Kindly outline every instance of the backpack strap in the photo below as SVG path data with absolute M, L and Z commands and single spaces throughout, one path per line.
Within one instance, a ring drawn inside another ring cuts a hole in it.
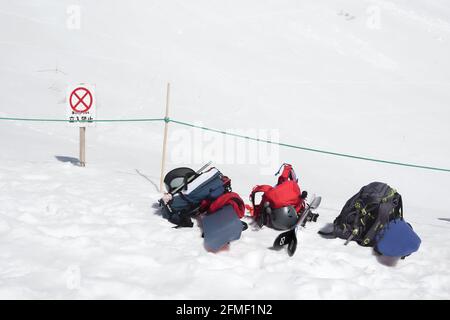
M 363 240 L 362 244 L 367 245 L 372 244 L 374 240 L 376 235 L 381 228 L 389 223 L 390 219 L 390 215 L 392 214 L 394 210 L 398 210 L 398 214 L 402 214 L 402 205 L 401 196 L 398 203 L 399 207 L 400 208 L 396 209 L 398 206 L 394 202 L 395 197 L 394 197 L 397 193 L 395 189 L 390 188 L 388 195 L 382 199 L 378 209 L 378 214 L 377 218 L 371 227 L 366 233 Z
M 284 182 L 289 180 L 293 181 L 298 182 L 295 172 L 290 164 L 284 163 L 275 175 L 276 177 L 280 172 L 283 167 L 283 170 L 281 174 L 278 179 L 278 185 Z
M 245 207 L 244 202 L 238 194 L 234 192 L 230 192 L 224 194 L 215 200 L 210 204 L 208 209 L 208 213 L 213 213 L 220 209 L 221 208 L 227 205 L 231 205 L 238 216 L 240 218 L 244 217 L 245 211 Z
M 189 228 L 193 227 L 192 216 L 189 212 L 185 211 L 180 211 L 182 212 L 177 212 L 169 213 L 168 220 L 170 222 L 176 225 L 174 228 L 178 229 L 179 228 L 187 227 Z
M 349 200 L 343 210 L 347 208 L 349 211 L 347 216 L 353 215 L 355 216 L 352 225 L 343 224 L 344 230 L 340 230 L 342 235 L 345 234 L 349 234 L 344 245 L 348 245 L 349 242 L 353 240 L 359 241 L 363 236 L 363 232 L 367 221 L 373 209 L 377 207 L 379 202 L 375 200 L 374 202 L 369 203 L 365 203 L 362 201 L 363 195 L 367 186 L 361 188 L 359 192 Z M 342 226 L 338 226 L 338 230 L 339 228 Z
M 398 217 L 402 219 L 403 219 L 403 209 L 402 198 L 400 194 L 398 194 L 398 206 L 397 204 L 395 211 L 396 209 L 395 215 L 396 213 L 396 217 Z
M 258 185 L 253 188 L 251 193 L 250 196 L 250 200 L 253 206 L 254 210 L 254 215 L 257 216 L 257 212 L 259 209 L 257 208 L 261 205 L 255 205 L 255 195 L 258 193 L 265 193 L 270 190 L 274 188 L 273 187 L 269 185 Z
M 250 195 L 250 200 L 252 204 L 253 208 L 253 216 L 254 218 L 257 222 L 260 227 L 262 227 L 266 222 L 265 220 L 266 218 L 264 214 L 260 214 L 262 213 L 261 207 L 262 209 L 262 202 L 258 205 L 255 204 L 255 195 L 258 193 L 264 193 L 272 189 L 273 189 L 273 187 L 268 185 L 258 185 L 253 188 L 253 189 Z

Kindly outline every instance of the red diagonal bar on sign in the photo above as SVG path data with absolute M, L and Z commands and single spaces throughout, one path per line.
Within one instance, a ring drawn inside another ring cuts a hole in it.
M 88 110 L 89 108 L 89 106 L 84 102 L 84 98 L 90 93 L 87 91 L 86 92 L 83 96 L 83 97 L 80 98 L 76 91 L 75 90 L 74 94 L 79 100 L 75 105 L 73 108 L 76 108 L 81 102 Z

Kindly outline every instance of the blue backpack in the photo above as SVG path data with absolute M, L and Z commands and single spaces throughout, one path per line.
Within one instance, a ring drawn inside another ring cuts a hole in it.
M 181 190 L 173 195 L 173 197 L 171 201 L 163 206 L 163 217 L 180 227 L 192 227 L 193 225 L 191 218 L 197 214 L 203 200 L 204 201 L 213 201 L 226 192 L 231 191 L 231 181 L 216 168 L 212 168 L 207 171 L 197 176 L 194 180 L 190 182 Z

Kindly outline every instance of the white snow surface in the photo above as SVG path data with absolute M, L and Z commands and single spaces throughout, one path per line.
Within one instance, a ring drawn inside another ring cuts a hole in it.
M 0 117 L 62 118 L 66 116 L 65 92 L 68 84 L 83 82 L 96 84 L 98 99 L 98 119 L 163 118 L 166 82 L 171 82 L 171 117 L 219 129 L 278 129 L 280 142 L 397 161 L 450 168 L 450 6 L 447 0 L 304 0 L 189 1 L 99 0 L 1 0 L 0 5 Z M 0 122 L 0 299 L 217 299 L 450 299 L 450 233 L 450 174 L 319 154 L 278 147 L 279 163 L 269 165 L 274 174 L 282 162 L 293 163 L 303 189 L 323 197 L 318 223 L 310 223 L 299 234 L 299 247 L 294 257 L 268 249 L 279 232 L 266 228 L 247 231 L 226 250 L 215 254 L 205 251 L 199 227 L 174 230 L 153 205 L 162 195 L 158 192 L 163 123 L 101 123 L 87 130 L 87 165 L 84 169 L 68 161 L 78 157 L 78 129 L 59 122 Z M 423 241 L 418 252 L 390 266 L 373 254 L 371 249 L 319 237 L 317 231 L 335 218 L 347 199 L 371 181 L 383 181 L 395 187 L 403 195 L 405 215 Z M 259 164 L 251 164 L 236 151 L 233 162 L 214 164 L 232 180 L 233 189 L 246 200 L 254 184 L 275 184 L 275 176 L 261 172 Z M 192 136 L 197 130 L 170 124 L 168 169 L 179 166 L 200 167 L 206 158 L 177 164 L 172 155 L 179 135 Z M 68 6 L 81 6 L 81 30 L 67 29 Z M 218 134 L 204 133 L 204 146 L 209 144 Z M 187 143 L 194 154 L 203 151 Z M 375 11 L 377 25 L 369 25 Z

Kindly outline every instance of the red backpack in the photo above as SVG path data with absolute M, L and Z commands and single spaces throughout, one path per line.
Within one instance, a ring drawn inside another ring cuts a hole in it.
M 302 193 L 298 184 L 298 180 L 292 167 L 290 164 L 284 164 L 276 174 L 277 176 L 283 167 L 283 171 L 279 177 L 277 185 L 273 187 L 268 185 L 258 185 L 254 187 L 250 195 L 250 200 L 253 205 L 253 217 L 261 227 L 265 223 L 265 218 L 263 212 L 264 205 L 267 201 L 272 209 L 276 209 L 291 205 L 295 207 L 297 214 L 301 213 L 305 205 L 304 200 L 302 197 Z M 260 192 L 263 193 L 260 204 L 256 205 L 255 202 L 255 195 Z

